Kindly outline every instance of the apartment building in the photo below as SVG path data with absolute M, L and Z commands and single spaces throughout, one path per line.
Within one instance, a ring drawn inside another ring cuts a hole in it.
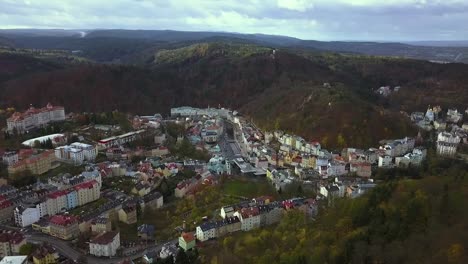
M 57 237 L 64 240 L 69 240 L 78 236 L 79 233 L 78 220 L 75 216 L 69 215 L 54 215 L 49 219 L 50 229 L 50 235 Z

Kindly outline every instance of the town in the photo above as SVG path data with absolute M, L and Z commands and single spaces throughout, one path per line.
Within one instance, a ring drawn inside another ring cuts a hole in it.
M 4 132 L 6 141 L 13 141 L 22 138 L 21 146 L 0 149 L 0 154 L 7 175 L 0 180 L 0 251 L 1 263 L 157 263 L 162 260 L 197 257 L 199 248 L 207 247 L 218 238 L 269 226 L 280 222 L 285 214 L 292 210 L 301 212 L 313 220 L 322 210 L 339 199 L 352 199 L 362 195 L 380 183 L 373 176 L 382 170 L 418 168 L 428 156 L 428 142 L 435 147 L 437 155 L 458 159 L 457 149 L 468 145 L 468 123 L 463 123 L 463 113 L 449 108 L 445 114 L 440 107 L 429 107 L 426 113 L 414 112 L 407 116 L 425 133 L 434 133 L 436 140 L 428 141 L 420 133 L 397 139 L 382 139 L 379 145 L 366 149 L 348 147 L 340 150 L 324 149 L 319 141 L 307 139 L 282 131 L 263 131 L 239 112 L 220 107 L 197 108 L 185 106 L 171 109 L 170 115 L 129 116 L 120 112 L 88 114 L 65 113 L 65 106 L 55 106 L 49 103 L 43 108 L 31 107 L 23 112 L 15 112 L 8 118 Z M 386 89 L 381 88 L 380 94 L 387 94 Z

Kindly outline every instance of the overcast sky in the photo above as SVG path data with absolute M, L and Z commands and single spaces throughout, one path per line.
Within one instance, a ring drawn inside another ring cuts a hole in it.
M 167 29 L 193 31 L 224 31 L 246 33 L 260 33 L 292 36 L 304 39 L 335 40 L 468 40 L 468 0 L 0 0 L 0 28 L 55 28 L 78 29 L 111 28 L 134 29 Z

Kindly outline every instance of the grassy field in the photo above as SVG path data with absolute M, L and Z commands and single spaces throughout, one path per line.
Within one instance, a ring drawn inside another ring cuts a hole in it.
M 264 178 L 232 177 L 227 179 L 221 187 L 223 193 L 227 195 L 248 197 L 249 198 L 253 198 L 265 195 L 269 195 L 278 198 L 278 194 L 272 185 Z

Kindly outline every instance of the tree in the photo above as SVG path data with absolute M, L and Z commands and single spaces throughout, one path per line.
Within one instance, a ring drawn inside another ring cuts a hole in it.
M 77 260 L 77 263 L 84 264 L 88 264 L 88 260 L 86 256 L 82 255 L 80 255 Z
M 180 248 L 179 248 L 175 263 L 178 264 L 184 264 L 191 263 L 191 262 L 188 256 L 184 250 Z
M 25 255 L 28 256 L 32 253 L 34 249 L 34 245 L 29 243 L 25 243 L 27 244 L 22 245 L 19 250 L 19 254 L 21 255 Z

